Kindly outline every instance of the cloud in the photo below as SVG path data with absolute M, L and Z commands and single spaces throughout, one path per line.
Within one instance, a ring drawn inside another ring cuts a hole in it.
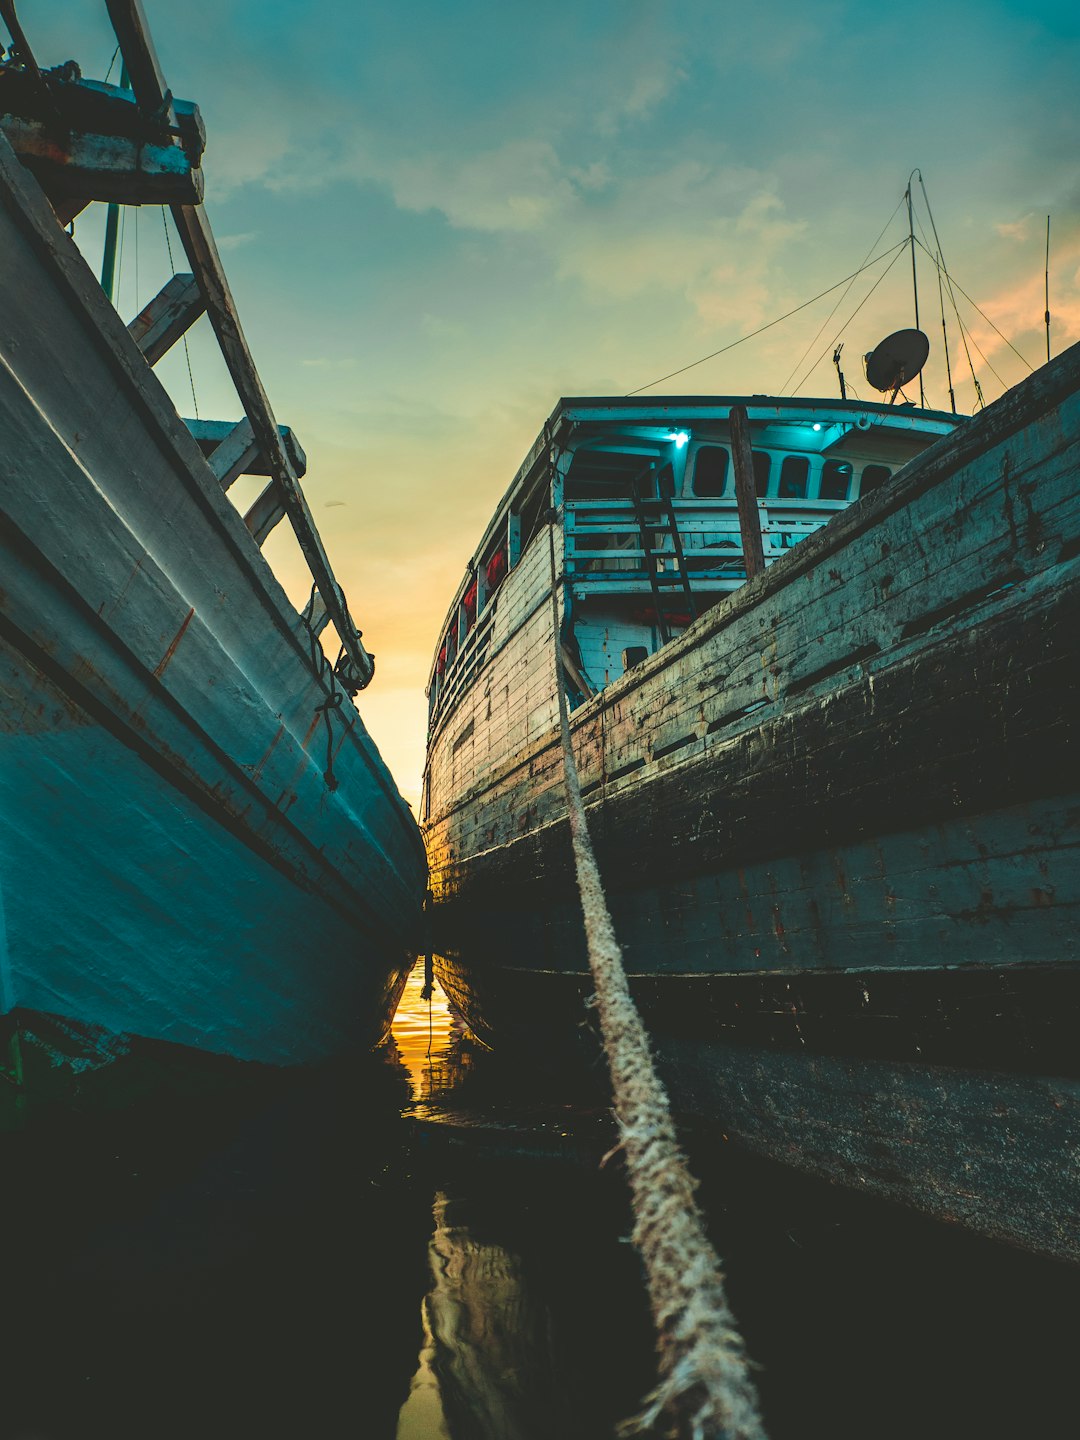
M 259 231 L 251 231 L 241 233 L 221 235 L 217 236 L 216 240 L 219 250 L 229 251 L 238 249 L 249 244 L 258 238 Z

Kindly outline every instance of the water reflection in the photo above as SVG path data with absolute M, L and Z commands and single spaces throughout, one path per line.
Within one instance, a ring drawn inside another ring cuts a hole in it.
M 396 1055 L 410 1075 L 412 1099 L 405 1105 L 415 1175 L 431 1197 L 427 1292 L 421 1308 L 422 1339 L 409 1398 L 399 1414 L 397 1440 L 610 1440 L 619 1420 L 634 1413 L 653 1379 L 652 1339 L 636 1256 L 622 1240 L 631 1228 L 618 1158 L 600 1171 L 606 1113 L 603 1075 L 590 1095 L 561 1095 L 550 1077 L 538 1077 L 472 1042 L 440 994 L 425 1002 L 420 973 L 412 978 L 396 1028 Z M 1076 1433 L 1072 1358 L 1080 1341 L 1080 1270 L 1042 1261 L 752 1159 L 684 1134 L 715 1246 L 724 1259 L 730 1297 L 758 1370 L 767 1431 L 772 1440 L 801 1440 L 826 1433 L 833 1440 L 951 1440 L 976 1433 L 983 1440 L 1070 1437 Z
M 618 1177 L 600 1175 L 596 1163 L 613 1136 L 608 1109 L 561 1103 L 537 1077 L 518 1069 L 473 1040 L 436 986 L 428 999 L 421 962 L 407 981 L 386 1057 L 407 1071 L 413 1098 L 403 1111 L 413 1137 L 413 1164 L 432 1189 L 432 1227 L 428 1247 L 429 1289 L 422 1306 L 423 1339 L 408 1398 L 399 1415 L 397 1440 L 592 1440 L 612 1435 L 617 1422 L 634 1408 L 652 1373 L 652 1341 L 635 1255 L 621 1242 L 630 1221 Z M 545 1164 L 555 1155 L 575 1159 L 584 1144 L 592 1162 L 583 1167 Z

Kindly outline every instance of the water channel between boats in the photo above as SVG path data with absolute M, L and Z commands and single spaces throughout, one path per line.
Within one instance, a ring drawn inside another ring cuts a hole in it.
M 653 1382 L 652 1339 L 618 1156 L 599 1166 L 614 1137 L 601 1074 L 587 1097 L 474 1043 L 439 993 L 424 999 L 422 963 L 411 975 L 390 1038 L 362 1071 L 286 1082 L 273 1093 L 156 1103 L 149 1118 L 69 1123 L 10 1137 L 2 1209 L 11 1239 L 0 1330 L 1 1440 L 35 1440 L 344 1433 L 379 1440 L 610 1440 Z M 686 1145 L 758 1378 L 771 1439 L 1074 1435 L 1073 1360 L 1080 1335 L 1080 1273 L 730 1154 L 706 1168 L 690 1134 Z

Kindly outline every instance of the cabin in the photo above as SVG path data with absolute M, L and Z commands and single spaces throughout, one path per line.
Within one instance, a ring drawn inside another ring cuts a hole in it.
M 554 508 L 561 654 L 572 706 L 577 707 L 669 642 L 747 578 L 747 562 L 736 494 L 731 409 L 744 404 L 749 423 L 752 465 L 763 561 L 767 565 L 862 496 L 881 488 L 905 463 L 961 423 L 956 415 L 872 402 L 723 397 L 561 399 L 519 469 L 470 561 L 440 634 L 428 682 L 429 758 L 424 805 L 425 820 L 555 725 L 547 517 Z

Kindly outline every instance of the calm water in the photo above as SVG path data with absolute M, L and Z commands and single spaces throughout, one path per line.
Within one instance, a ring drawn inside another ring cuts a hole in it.
M 600 1096 L 579 1103 L 470 1044 L 440 1000 L 423 1001 L 415 974 L 395 1026 L 394 1041 L 368 1067 L 271 1095 L 155 1108 L 152 1122 L 71 1127 L 65 1134 L 10 1137 L 0 1202 L 7 1245 L 0 1302 L 0 1440 L 80 1440 L 84 1438 L 343 1436 L 387 1440 L 608 1440 L 652 1381 L 651 1337 L 617 1162 L 596 1168 L 611 1131 Z M 1077 1436 L 1074 1370 L 1080 1332 L 1080 1275 L 737 1160 L 710 1171 L 692 1154 L 717 1244 L 726 1259 L 732 1301 L 756 1361 L 772 1440 Z

